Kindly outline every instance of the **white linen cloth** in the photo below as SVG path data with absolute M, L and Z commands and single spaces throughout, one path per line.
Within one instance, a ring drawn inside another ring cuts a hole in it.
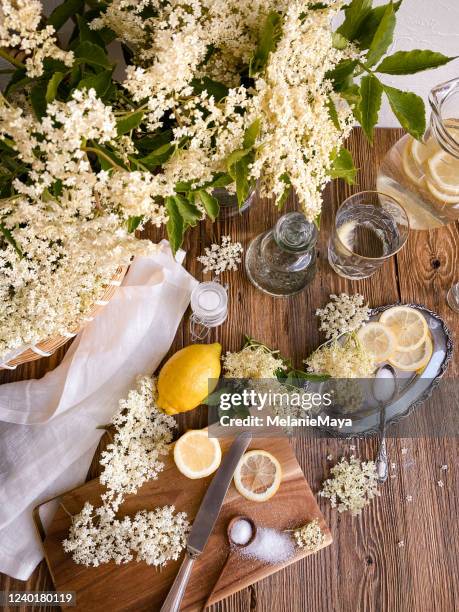
M 27 579 L 43 556 L 42 547 L 32 521 L 32 510 L 38 504 L 78 485 L 83 482 L 103 431 L 96 427 L 109 423 L 119 401 L 135 385 L 136 375 L 153 373 L 170 347 L 179 324 L 189 303 L 192 290 L 197 282 L 172 256 L 168 243 L 163 240 L 160 251 L 151 257 L 135 259 L 122 285 L 109 303 L 75 340 L 61 364 L 41 379 L 4 384 L 0 389 L 0 571 L 22 580 Z M 56 507 L 48 507 L 42 518 L 46 527 Z

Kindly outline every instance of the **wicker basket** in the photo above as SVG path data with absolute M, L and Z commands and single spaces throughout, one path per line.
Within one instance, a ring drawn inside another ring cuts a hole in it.
M 19 365 L 39 359 L 43 357 L 49 357 L 58 349 L 79 333 L 85 326 L 89 322 L 93 320 L 98 313 L 110 300 L 113 296 L 116 290 L 121 284 L 127 270 L 127 267 L 119 267 L 107 287 L 101 299 L 96 301 L 91 311 L 78 328 L 65 335 L 57 335 L 40 342 L 37 345 L 29 346 L 22 352 L 14 358 L 7 362 L 0 364 L 0 369 L 6 369 L 13 370 Z

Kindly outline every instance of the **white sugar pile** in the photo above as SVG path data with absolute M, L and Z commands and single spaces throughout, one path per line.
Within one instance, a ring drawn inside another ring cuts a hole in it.
M 293 556 L 295 551 L 294 543 L 291 537 L 287 534 L 268 528 L 258 528 L 255 540 L 248 546 L 239 551 L 242 556 L 259 560 L 269 564 L 277 564 L 285 562 Z

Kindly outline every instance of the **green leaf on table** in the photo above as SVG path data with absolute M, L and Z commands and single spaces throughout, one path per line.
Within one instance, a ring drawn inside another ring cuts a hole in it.
M 200 190 L 196 192 L 200 199 L 205 209 L 207 214 L 213 223 L 219 215 L 220 208 L 218 200 L 207 192 L 203 190 Z
M 132 216 L 128 218 L 127 223 L 127 231 L 130 233 L 134 233 L 135 231 L 139 226 L 143 220 L 143 216 Z
M 352 0 L 351 3 L 344 8 L 345 18 L 343 24 L 336 31 L 350 41 L 354 39 L 362 23 L 372 9 L 372 0 Z
M 99 97 L 102 98 L 104 97 L 111 83 L 112 77 L 112 70 L 105 70 L 97 74 L 88 76 L 83 78 L 78 82 L 77 89 L 88 89 L 86 90 L 94 89 Z
M 281 25 L 282 21 L 281 16 L 277 11 L 270 11 L 268 14 L 259 39 L 258 45 L 250 61 L 249 68 L 249 76 L 253 77 L 263 71 L 268 61 L 269 54 L 274 50 L 282 34 Z
M 89 41 L 81 42 L 75 50 L 75 57 L 82 61 L 91 65 L 108 69 L 113 68 L 106 53 L 103 48 Z
M 118 136 L 125 134 L 138 127 L 142 121 L 144 114 L 144 110 L 138 110 L 140 111 L 135 111 L 119 119 L 118 120 L 116 125 L 117 129 Z
M 393 37 L 396 23 L 396 17 L 394 9 L 394 5 L 391 3 L 387 5 L 382 18 L 379 24 L 369 48 L 364 64 L 370 67 L 376 64 L 383 56 L 387 51 L 393 41 Z
M 47 105 L 46 97 L 47 87 L 47 82 L 43 80 L 37 83 L 32 89 L 30 93 L 30 101 L 35 115 L 37 119 L 41 119 L 46 113 Z
M 365 76 L 361 79 L 360 90 L 361 99 L 359 109 L 360 123 L 369 141 L 373 141 L 374 128 L 377 122 L 382 100 L 383 87 L 381 83 L 374 75 L 370 74 Z
M 174 255 L 180 247 L 182 243 L 185 229 L 183 219 L 179 211 L 174 197 L 170 196 L 165 198 L 165 204 L 168 215 L 168 220 L 166 226 L 169 242 Z
M 411 51 L 400 51 L 385 58 L 375 70 L 380 73 L 395 75 L 403 75 L 412 74 L 441 66 L 457 58 L 446 56 L 440 53 L 427 50 L 413 50 Z
M 370 11 L 362 22 L 354 38 L 360 49 L 364 50 L 369 48 L 383 17 L 388 5 L 386 4 L 374 8 Z M 393 3 L 394 12 L 397 12 L 403 2 L 400 0 L 397 2 Z
M 200 210 L 196 207 L 197 206 L 182 195 L 173 196 L 178 210 L 184 222 L 185 226 L 195 226 L 197 222 L 201 219 L 202 214 Z
M 84 4 L 84 0 L 64 0 L 64 2 L 59 5 L 54 9 L 50 15 L 47 20 L 48 25 L 52 25 L 57 32 L 65 23 L 68 19 L 74 15 L 83 8 Z
M 354 72 L 358 64 L 357 60 L 343 60 L 336 65 L 334 69 L 326 73 L 326 78 L 332 80 L 333 88 L 337 91 L 341 91 L 342 88 L 348 85 L 348 80 Z
M 64 74 L 60 72 L 55 72 L 48 82 L 45 97 L 47 103 L 51 103 L 56 97 L 59 85 L 64 77 Z
M 199 94 L 206 90 L 209 96 L 213 96 L 216 102 L 218 102 L 225 98 L 228 94 L 229 88 L 225 85 L 208 77 L 204 77 L 201 79 L 193 79 L 191 82 L 193 89 L 196 94 Z
M 383 87 L 388 99 L 392 110 L 400 123 L 405 130 L 416 139 L 420 140 L 425 132 L 426 126 L 425 107 L 422 98 L 413 93 L 404 91 L 385 85 Z
M 357 174 L 357 170 L 354 165 L 353 159 L 351 153 L 346 148 L 342 147 L 339 152 L 333 160 L 333 163 L 330 171 L 330 175 L 332 179 L 340 178 L 344 179 L 349 185 L 355 184 L 355 179 Z
M 243 143 L 243 149 L 250 149 L 254 147 L 257 138 L 259 134 L 260 128 L 260 119 L 256 118 L 253 122 L 246 130 L 244 134 Z

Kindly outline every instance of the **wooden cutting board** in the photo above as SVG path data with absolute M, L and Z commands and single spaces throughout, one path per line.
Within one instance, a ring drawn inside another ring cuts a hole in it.
M 274 497 L 266 503 L 250 502 L 241 497 L 232 484 L 228 492 L 218 520 L 204 552 L 195 564 L 181 609 L 188 612 L 200 610 L 218 579 L 217 587 L 211 599 L 214 603 L 262 579 L 309 554 L 300 551 L 284 565 L 266 565 L 260 562 L 233 556 L 219 578 L 228 551 L 226 530 L 229 520 L 236 515 L 250 516 L 258 526 L 272 527 L 280 530 L 297 527 L 317 518 L 326 536 L 325 547 L 333 540 L 287 438 L 254 439 L 250 448 L 264 449 L 275 455 L 281 464 L 283 472 L 282 484 Z M 61 542 L 67 535 L 71 517 L 60 506 L 43 541 L 46 559 L 57 591 L 76 591 L 76 611 L 87 612 L 106 610 L 127 612 L 158 611 L 174 579 L 181 561 L 171 562 L 161 571 L 136 560 L 120 566 L 112 562 L 96 568 L 88 568 L 74 563 L 70 555 L 65 553 Z M 137 511 L 173 503 L 177 511 L 186 511 L 191 522 L 196 514 L 205 491 L 212 477 L 192 481 L 178 472 L 171 453 L 165 460 L 166 467 L 157 480 L 145 484 L 136 495 L 128 496 L 121 508 L 120 515 L 134 515 Z M 100 496 L 104 489 L 97 478 L 58 498 L 70 514 L 78 514 L 86 500 L 96 506 L 100 505 Z M 223 453 L 230 445 L 231 439 L 223 439 L 221 443 Z

